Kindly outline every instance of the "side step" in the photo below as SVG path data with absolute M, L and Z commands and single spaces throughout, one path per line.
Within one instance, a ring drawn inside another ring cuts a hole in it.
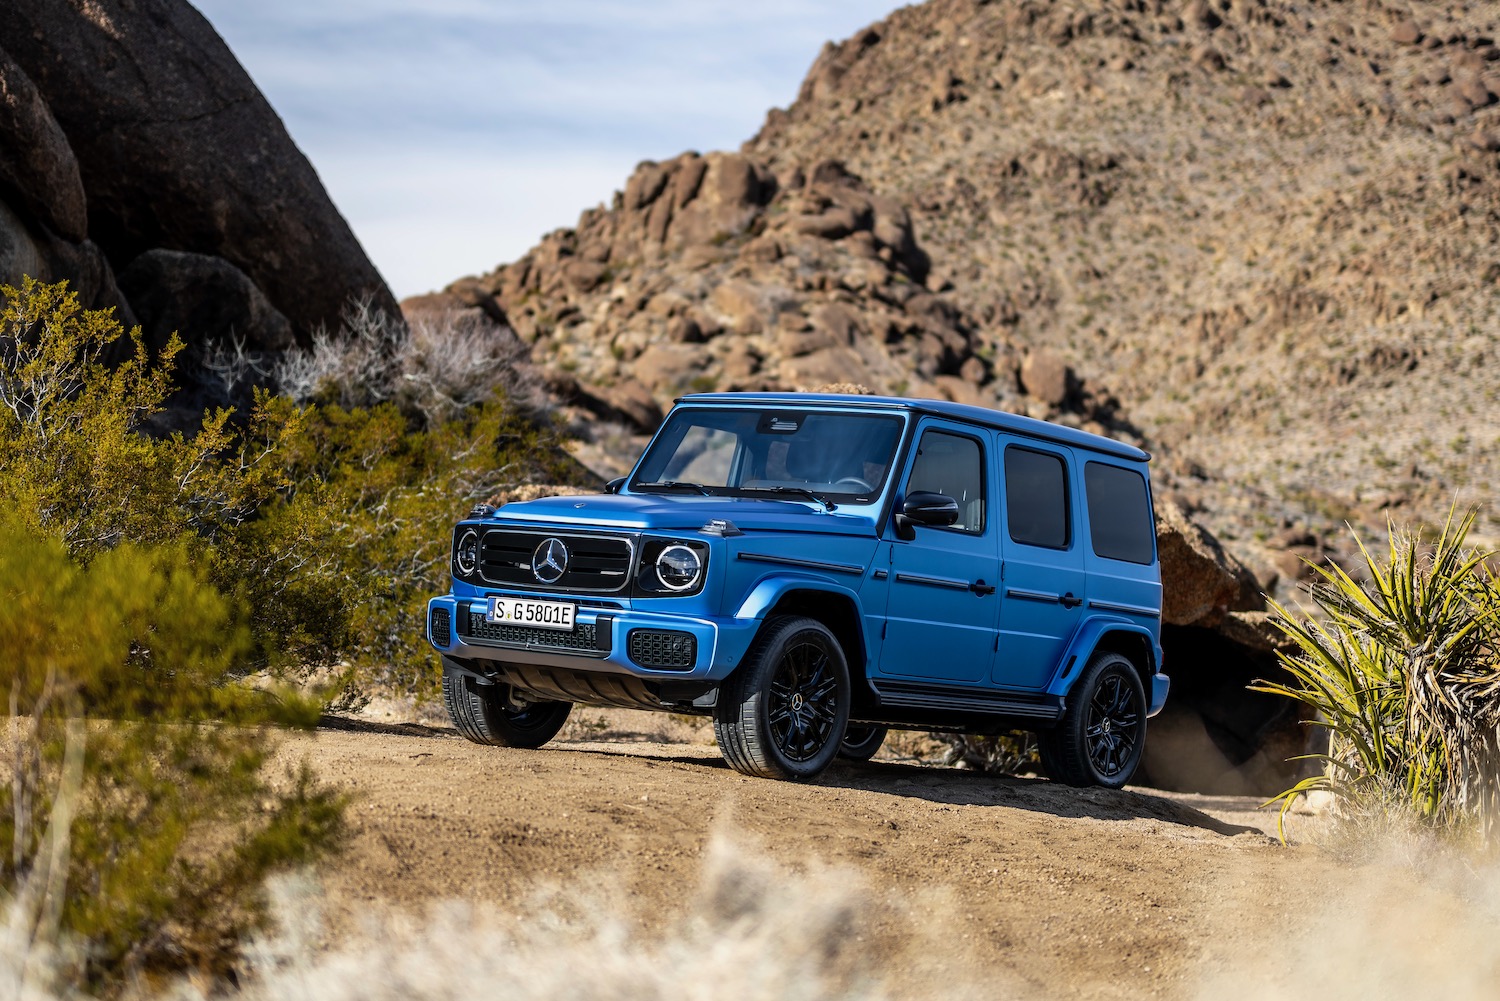
M 1064 708 L 1062 696 L 1011 693 L 962 687 L 871 679 L 870 684 L 882 706 L 939 710 L 953 712 L 1013 717 L 1022 719 L 1056 721 L 1062 717 Z

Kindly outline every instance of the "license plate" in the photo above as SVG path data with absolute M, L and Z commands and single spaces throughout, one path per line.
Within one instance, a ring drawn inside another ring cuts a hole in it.
M 548 601 L 514 598 L 490 597 L 486 615 L 487 622 L 561 631 L 572 631 L 575 623 L 576 604 L 570 602 Z

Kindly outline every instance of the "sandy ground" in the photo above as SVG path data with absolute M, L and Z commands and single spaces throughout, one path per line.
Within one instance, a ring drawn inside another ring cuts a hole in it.
M 308 756 L 323 777 L 353 793 L 351 851 L 323 872 L 329 933 L 335 939 L 384 908 L 417 914 L 437 900 L 461 899 L 524 915 L 545 891 L 608 888 L 647 932 L 687 907 L 711 842 L 721 839 L 776 866 L 788 890 L 826 870 L 862 884 L 871 902 L 868 919 L 850 931 L 867 947 L 869 969 L 896 997 L 949 996 L 954 983 L 984 982 L 1006 995 L 1081 997 L 1193 996 L 1259 946 L 1265 930 L 1316 910 L 1328 853 L 1275 841 L 1273 818 L 1249 799 L 1067 788 L 1040 779 L 1004 778 L 888 760 L 836 765 L 813 785 L 747 779 L 725 766 L 706 732 L 671 717 L 628 713 L 607 718 L 583 714 L 548 748 L 531 751 L 475 746 L 444 727 L 347 721 L 287 739 L 281 753 L 290 760 Z

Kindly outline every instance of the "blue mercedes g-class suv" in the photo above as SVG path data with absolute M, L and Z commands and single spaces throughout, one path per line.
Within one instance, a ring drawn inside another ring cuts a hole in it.
M 971 406 L 934 401 L 830 394 L 720 393 L 681 398 L 632 470 L 600 495 L 556 497 L 475 510 L 452 533 L 452 591 L 428 603 L 428 639 L 442 654 L 445 705 L 459 733 L 478 743 L 537 748 L 557 734 L 575 703 L 711 716 L 723 756 L 745 774 L 790 779 L 815 777 L 837 756 L 866 759 L 875 753 L 889 728 L 986 733 L 1035 730 L 1045 772 L 1068 784 L 1120 787 L 1141 762 L 1148 719 L 1162 708 L 1168 688 L 1159 641 L 1161 590 L 1146 453 L 1130 445 L 1051 423 Z

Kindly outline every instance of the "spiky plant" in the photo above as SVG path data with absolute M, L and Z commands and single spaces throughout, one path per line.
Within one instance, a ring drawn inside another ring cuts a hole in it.
M 1451 512 L 1437 541 L 1429 546 L 1420 531 L 1391 529 L 1387 554 L 1378 559 L 1355 535 L 1369 578 L 1360 582 L 1336 565 L 1316 566 L 1320 578 L 1309 590 L 1320 614 L 1304 618 L 1273 602 L 1277 625 L 1296 646 L 1279 657 L 1292 682 L 1258 681 L 1252 688 L 1297 699 L 1317 711 L 1316 723 L 1330 731 L 1330 752 L 1312 757 L 1325 761 L 1325 771 L 1301 781 L 1269 802 L 1282 804 L 1281 824 L 1295 799 L 1312 790 L 1330 790 L 1340 810 L 1366 813 L 1395 804 L 1431 825 L 1451 830 L 1476 825 L 1479 836 L 1489 841 L 1500 818 L 1500 586 L 1485 565 L 1491 555 L 1464 545 L 1478 512 L 1472 508 L 1460 518 Z

